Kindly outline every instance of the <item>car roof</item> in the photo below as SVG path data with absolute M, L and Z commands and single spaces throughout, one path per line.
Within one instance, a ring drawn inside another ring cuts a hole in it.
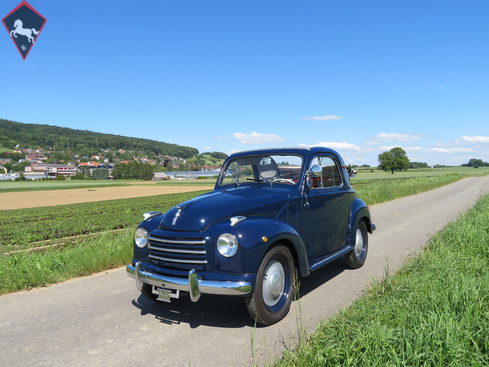
M 333 154 L 339 157 L 341 156 L 334 150 L 329 148 L 323 147 L 295 147 L 293 148 L 270 148 L 251 150 L 236 152 L 229 156 L 235 158 L 236 157 L 248 155 L 271 154 L 284 154 L 299 155 L 307 157 L 313 154 L 322 153 L 326 153 Z

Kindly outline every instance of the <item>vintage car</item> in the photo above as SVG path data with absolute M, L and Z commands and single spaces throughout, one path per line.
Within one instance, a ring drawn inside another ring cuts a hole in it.
M 188 293 L 192 301 L 197 302 L 201 294 L 242 296 L 252 318 L 262 324 L 268 325 L 278 322 L 287 315 L 296 289 L 296 275 L 304 277 L 331 261 L 344 256 L 348 267 L 360 268 L 366 260 L 368 247 L 368 234 L 375 230 L 368 207 L 358 196 L 351 186 L 347 167 L 338 153 L 331 149 L 317 147 L 311 148 L 273 149 L 240 152 L 230 156 L 225 160 L 213 191 L 196 197 L 174 207 L 165 213 L 151 212 L 145 214 L 135 233 L 133 261 L 126 268 L 128 274 L 135 278 L 137 287 L 148 299 L 168 302 Z

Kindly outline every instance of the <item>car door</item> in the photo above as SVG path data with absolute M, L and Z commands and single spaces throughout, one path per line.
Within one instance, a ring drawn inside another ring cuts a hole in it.
M 344 181 L 338 160 L 333 155 L 317 155 L 310 161 L 309 168 L 317 165 L 322 169 L 318 177 L 307 176 L 304 188 L 301 210 L 301 233 L 309 258 L 318 258 L 334 251 L 343 246 L 347 237 L 350 205 L 352 192 Z

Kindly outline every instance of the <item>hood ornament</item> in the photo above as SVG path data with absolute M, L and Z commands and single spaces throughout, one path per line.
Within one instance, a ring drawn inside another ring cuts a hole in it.
M 230 218 L 230 226 L 233 227 L 240 223 L 241 222 L 247 219 L 245 216 L 235 216 Z

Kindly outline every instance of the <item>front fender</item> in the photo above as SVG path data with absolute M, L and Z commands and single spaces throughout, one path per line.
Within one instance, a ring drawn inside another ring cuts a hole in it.
M 265 217 L 248 217 L 247 219 L 232 227 L 229 220 L 224 220 L 210 226 L 206 231 L 216 239 L 223 233 L 231 233 L 238 239 L 239 247 L 237 254 L 231 258 L 225 258 L 219 254 L 216 247 L 214 247 L 215 271 L 231 272 L 250 273 L 256 274 L 260 264 L 267 251 L 278 242 L 280 242 L 288 246 L 297 263 L 300 275 L 304 276 L 309 274 L 309 269 L 307 261 L 307 254 L 302 240 L 298 233 L 290 224 L 276 219 Z

